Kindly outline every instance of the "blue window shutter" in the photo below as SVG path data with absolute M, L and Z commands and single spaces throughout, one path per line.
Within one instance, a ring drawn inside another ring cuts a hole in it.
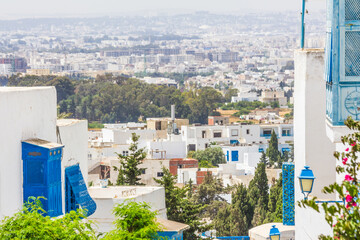
M 96 204 L 94 200 L 90 196 L 87 189 L 79 164 L 78 164 L 65 168 L 66 182 L 67 180 L 66 187 L 66 210 L 69 211 L 74 210 L 80 206 L 83 209 L 87 209 L 87 216 L 92 215 L 96 210 Z
M 238 161 L 238 151 L 233 151 L 231 152 L 232 154 L 232 161 Z

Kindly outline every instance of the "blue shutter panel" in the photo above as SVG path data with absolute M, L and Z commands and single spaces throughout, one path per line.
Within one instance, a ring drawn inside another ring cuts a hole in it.
M 87 216 L 92 215 L 96 210 L 96 204 L 94 200 L 90 196 L 87 190 L 87 188 L 80 168 L 78 164 L 65 168 L 66 186 L 66 212 L 77 209 L 79 206 L 83 209 L 87 209 Z

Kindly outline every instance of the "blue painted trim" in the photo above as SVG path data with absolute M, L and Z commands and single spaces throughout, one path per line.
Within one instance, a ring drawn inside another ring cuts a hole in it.
M 302 14 L 301 12 L 302 16 L 301 29 L 301 48 L 304 49 L 305 39 L 305 4 L 306 0 L 302 0 Z

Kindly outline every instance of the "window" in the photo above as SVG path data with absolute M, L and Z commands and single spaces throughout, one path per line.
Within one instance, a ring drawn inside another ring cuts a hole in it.
M 246 134 L 250 134 L 250 129 L 247 129 L 246 132 Z
M 206 142 L 205 145 L 205 149 L 208 148 L 208 144 Z
M 231 136 L 238 136 L 238 130 L 236 129 L 232 129 L 231 132 Z
M 196 145 L 194 144 L 189 144 L 188 147 L 188 151 L 196 151 Z
M 142 174 L 146 174 L 146 169 L 142 169 L 141 172 Z
M 125 156 L 129 156 L 129 151 L 123 151 L 122 155 Z
M 222 133 L 220 132 L 214 132 L 214 138 L 221 138 L 222 137 Z
M 206 138 L 206 131 L 202 131 L 202 138 Z
M 164 173 L 163 175 L 163 172 L 157 172 L 157 177 L 163 177 Z
M 270 136 L 272 132 L 272 130 L 270 129 L 264 129 L 263 132 L 264 136 Z
M 282 136 L 291 136 L 290 131 L 290 129 L 283 129 L 282 132 Z
M 92 160 L 92 154 L 90 152 L 88 155 L 88 160 Z
M 180 168 L 183 168 L 183 165 L 179 164 L 178 167 L 178 168 L 182 169 Z
M 100 173 L 100 179 L 109 179 L 110 177 L 110 166 L 102 165 L 100 165 L 101 172 Z
M 155 124 L 155 130 L 161 130 L 161 121 L 156 121 Z

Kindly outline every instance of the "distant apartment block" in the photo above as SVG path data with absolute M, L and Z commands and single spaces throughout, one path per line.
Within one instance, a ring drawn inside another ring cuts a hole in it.
M 284 91 L 262 91 L 262 94 L 260 98 L 260 101 L 266 103 L 279 102 L 280 106 L 286 105 L 287 103 L 287 99 L 284 95 Z
M 12 69 L 12 72 L 26 72 L 27 67 L 27 63 L 26 59 L 22 58 L 0 58 L 0 64 L 7 64 L 11 65 Z

